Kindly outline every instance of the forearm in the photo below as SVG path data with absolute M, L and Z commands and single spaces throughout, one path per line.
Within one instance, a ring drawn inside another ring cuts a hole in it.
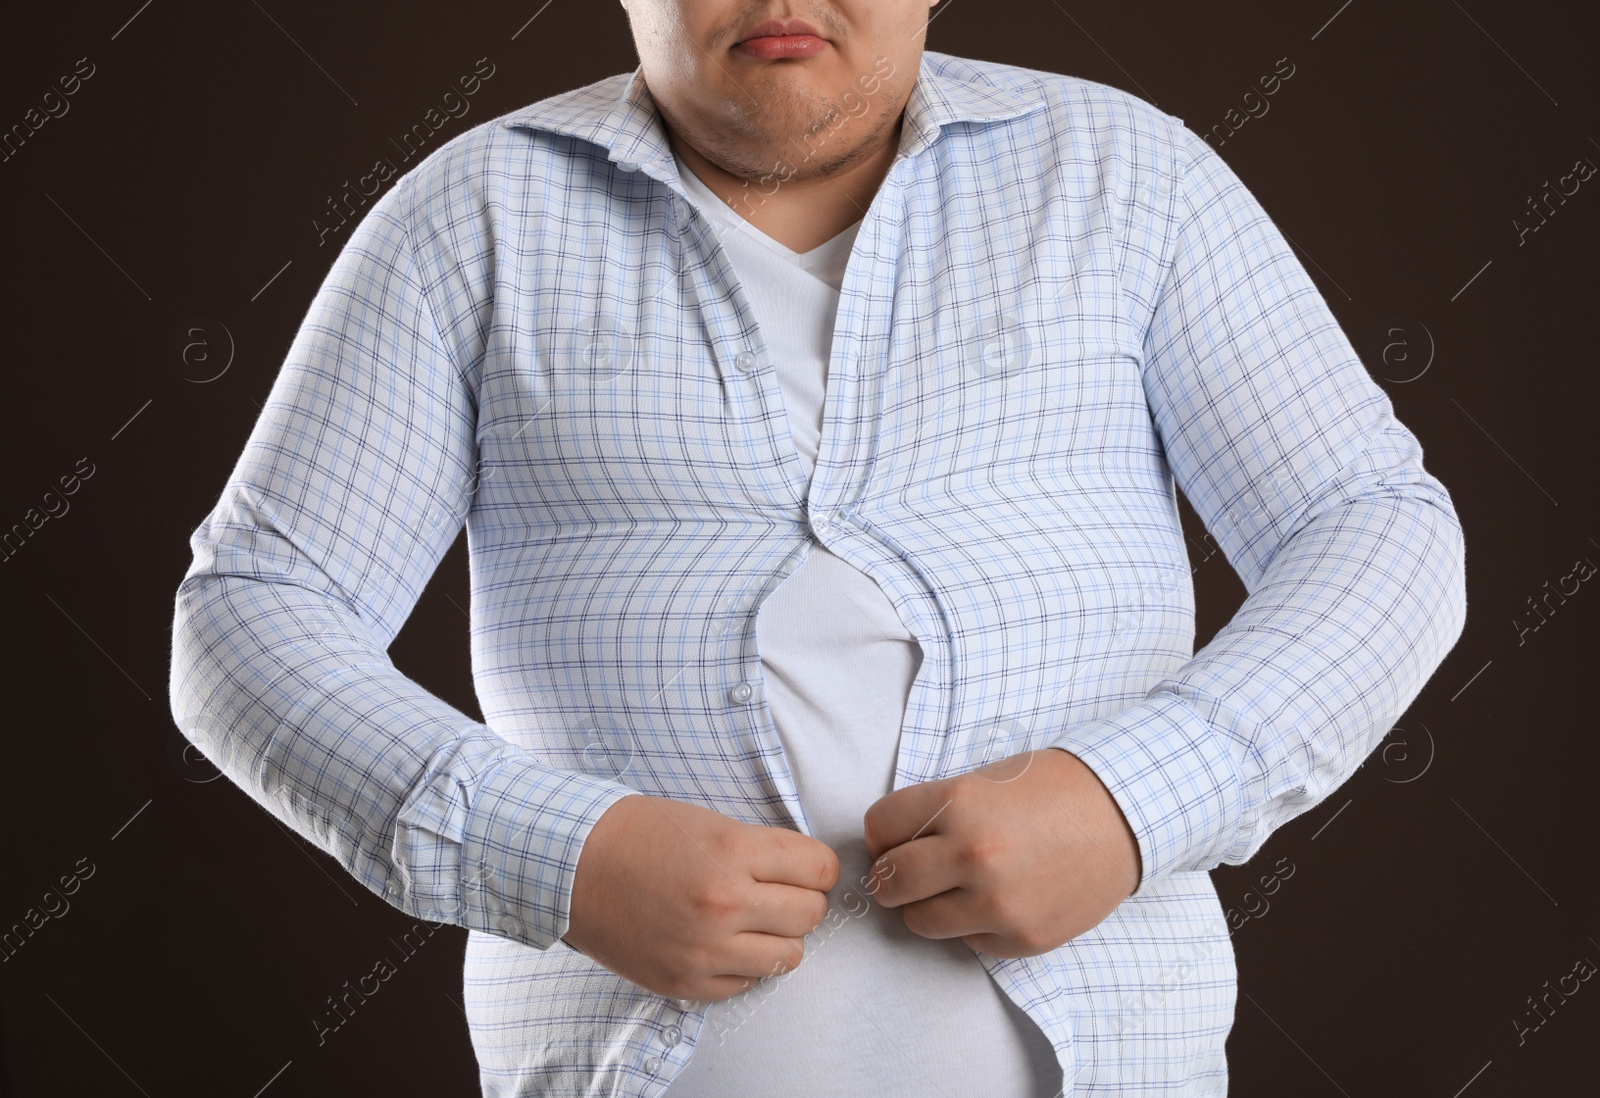
M 1351 775 L 1413 699 L 1460 634 L 1465 614 L 1462 528 L 1441 488 L 1418 468 L 1407 483 L 1392 485 L 1373 475 L 1361 493 L 1329 502 L 1284 540 L 1235 617 L 1200 653 L 1154 687 L 1143 702 L 1112 717 L 1067 729 L 1055 742 L 1083 759 L 1110 789 L 1139 840 L 1144 883 L 1173 872 L 1244 862 L 1284 823 L 1318 803 Z
M 565 932 L 578 856 L 587 832 L 610 803 L 632 791 L 616 782 L 540 766 L 522 751 L 400 674 L 357 615 L 335 597 L 295 582 L 201 572 L 186 579 L 177 596 L 171 688 L 173 709 L 182 731 L 259 804 L 334 858 L 366 887 L 412 916 L 500 934 L 543 948 Z

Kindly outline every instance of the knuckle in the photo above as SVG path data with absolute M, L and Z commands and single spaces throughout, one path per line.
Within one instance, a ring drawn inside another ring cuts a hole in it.
M 1002 844 L 996 839 L 989 837 L 974 837 L 961 844 L 956 853 L 962 867 L 982 873 L 992 869 L 1003 856 Z
M 718 863 L 737 862 L 746 857 L 750 849 L 750 841 L 742 827 L 725 827 L 717 829 L 702 842 L 709 855 Z
M 975 771 L 964 772 L 951 778 L 944 794 L 949 803 L 948 813 L 963 814 L 976 798 L 983 796 L 987 791 L 984 787 L 993 784 Z
M 955 849 L 955 860 L 964 869 L 982 869 L 986 868 L 992 853 L 986 841 L 977 839 L 968 839 Z
M 712 880 L 704 883 L 690 893 L 688 899 L 689 906 L 696 917 L 704 921 L 720 923 L 726 920 L 737 910 L 739 898 L 732 894 L 720 881 Z

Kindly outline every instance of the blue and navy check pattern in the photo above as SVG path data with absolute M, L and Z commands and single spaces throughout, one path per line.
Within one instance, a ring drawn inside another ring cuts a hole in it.
M 1137 834 L 1144 870 L 1138 891 L 1095 930 L 1044 956 L 982 963 L 1056 1045 L 1068 1094 L 1223 1094 L 1236 982 L 1227 928 L 1207 869 L 1249 859 L 1272 832 L 1342 784 L 1416 695 L 1464 626 L 1463 540 L 1453 507 L 1281 234 L 1227 164 L 1179 120 L 1128 94 L 1090 81 L 928 52 L 908 107 L 900 153 L 865 217 L 844 282 L 829 370 L 822 451 L 810 486 L 792 446 L 773 362 L 712 225 L 688 200 L 640 74 L 617 76 L 483 124 L 443 146 L 373 205 L 331 267 L 217 506 L 193 535 L 194 562 L 177 596 L 171 700 L 179 724 L 249 795 L 405 913 L 469 928 L 466 999 L 486 1095 L 659 1095 L 694 1047 L 704 1006 L 658 998 L 561 943 L 583 838 L 602 812 L 630 791 L 694 801 L 749 822 L 806 827 L 761 686 L 755 613 L 816 540 L 877 580 L 925 651 L 904 715 L 896 788 L 1049 744 L 1072 750 L 1106 782 Z M 470 719 L 398 672 L 385 652 L 463 524 L 470 543 L 472 669 L 486 724 Z M 1190 499 L 1249 592 L 1233 622 L 1195 654 L 1192 586 L 1174 485 Z

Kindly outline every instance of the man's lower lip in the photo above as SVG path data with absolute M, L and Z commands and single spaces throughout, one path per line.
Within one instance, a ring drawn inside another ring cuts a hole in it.
M 736 45 L 735 49 L 750 57 L 762 60 L 809 57 L 821 52 L 827 43 L 814 35 L 784 35 L 780 36 L 764 36 L 746 40 Z

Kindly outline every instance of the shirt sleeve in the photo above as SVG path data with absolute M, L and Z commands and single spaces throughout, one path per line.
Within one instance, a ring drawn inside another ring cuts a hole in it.
M 402 180 L 356 225 L 315 298 L 220 500 L 190 539 L 194 557 L 176 597 L 169 701 L 180 730 L 262 807 L 331 856 L 370 890 L 413 917 L 465 926 L 545 949 L 567 931 L 572 883 L 584 838 L 607 807 L 635 790 L 610 779 L 548 767 L 398 672 L 386 652 L 471 509 L 477 464 L 474 398 L 437 325 L 408 237 L 408 181 Z
M 1174 211 L 1179 227 L 1145 340 L 1144 380 L 1149 406 L 1173 475 L 1245 584 L 1247 600 L 1213 640 L 1128 710 L 1066 728 L 1050 743 L 1081 758 L 1109 788 L 1137 838 L 1143 865 L 1139 890 L 1171 873 L 1246 862 L 1278 827 L 1322 801 L 1350 776 L 1415 697 L 1462 632 L 1465 616 L 1464 542 L 1447 490 L 1423 468 L 1419 441 L 1399 422 L 1282 234 L 1219 154 L 1192 132 L 1175 126 L 1183 136 Z

